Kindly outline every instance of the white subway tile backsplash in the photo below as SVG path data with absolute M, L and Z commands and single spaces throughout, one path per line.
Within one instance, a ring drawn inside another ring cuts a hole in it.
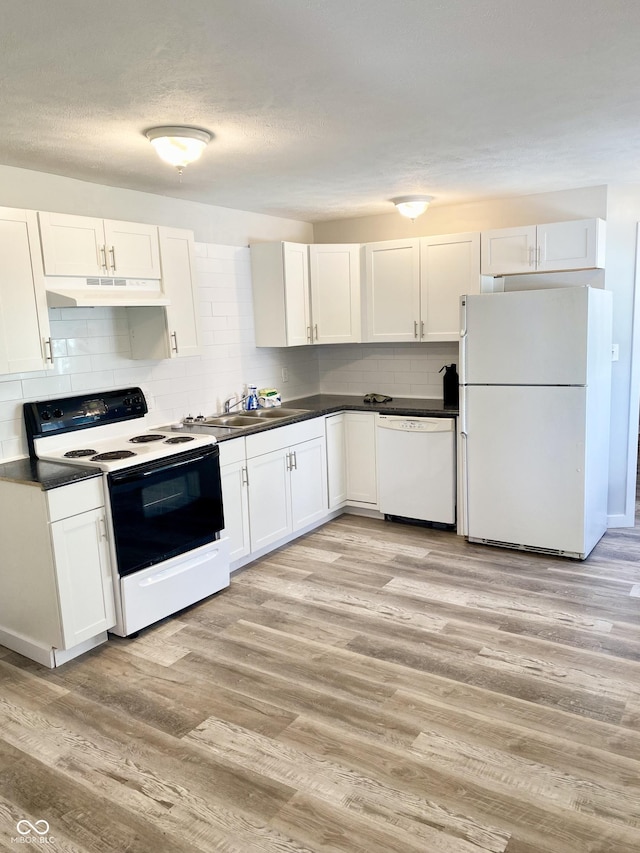
M 15 381 L 4 381 L 0 382 L 0 401 L 15 400 L 21 399 L 22 395 L 22 382 L 13 380 Z

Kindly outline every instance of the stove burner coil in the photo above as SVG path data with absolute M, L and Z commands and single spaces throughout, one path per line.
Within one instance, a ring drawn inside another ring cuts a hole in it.
M 79 458 L 96 454 L 96 451 L 93 449 L 78 449 L 76 450 L 72 450 L 65 453 L 63 457 L 70 458 Z
M 177 436 L 167 439 L 165 443 L 170 444 L 178 444 L 188 442 L 194 440 L 194 436 Z
M 92 457 L 91 461 L 105 461 L 125 459 L 136 455 L 135 452 L 127 450 L 122 450 L 118 451 L 114 451 L 101 453 Z
M 144 435 L 135 436 L 128 440 L 132 443 L 145 443 L 163 440 L 167 436 L 160 434 L 142 434 Z

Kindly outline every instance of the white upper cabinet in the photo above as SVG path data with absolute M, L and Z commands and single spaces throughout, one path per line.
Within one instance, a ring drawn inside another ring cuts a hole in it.
M 480 234 L 475 232 L 421 238 L 420 244 L 421 312 L 420 339 L 424 341 L 454 341 L 459 339 L 459 300 L 462 295 L 479 293 L 481 288 L 480 265 Z
M 361 338 L 360 259 L 360 244 L 317 244 L 309 246 L 311 298 L 311 316 L 313 328 L 313 342 L 322 344 L 359 342 Z
M 5 208 L 0 208 L 0 374 L 17 373 L 42 370 L 53 365 L 47 305 L 39 247 L 37 221 L 35 212 Z
M 166 306 L 131 307 L 127 309 L 130 320 L 132 358 L 155 359 L 177 358 L 197 355 L 200 351 L 200 332 L 197 284 L 195 277 L 193 232 L 187 230 L 162 227 L 157 228 L 159 235 L 163 291 L 171 302 Z
M 129 278 L 157 279 L 161 278 L 157 227 L 145 224 L 98 219 L 74 215 L 45 212 L 38 212 L 45 275 L 57 276 L 113 276 Z
M 268 347 L 297 346 L 311 343 L 311 332 L 308 248 L 306 244 L 281 242 L 251 244 L 252 287 L 255 321 L 256 345 Z
M 325 245 L 312 245 L 285 242 L 255 244 L 251 246 L 252 282 L 257 346 L 297 346 L 315 343 L 335 343 L 356 342 L 361 340 L 360 295 L 360 246 L 351 244 Z
M 515 228 L 499 229 L 482 232 L 481 257 L 481 270 L 483 275 L 496 276 L 540 272 L 553 272 L 604 267 L 605 235 L 606 223 L 599 219 L 560 222 Z
M 367 340 L 373 342 L 397 342 L 418 340 L 420 332 L 420 244 L 418 238 L 370 243 L 365 246 L 366 307 L 367 325 Z
M 480 233 L 462 233 L 402 241 L 388 241 L 366 245 L 366 305 L 368 336 L 369 341 L 400 342 L 453 341 L 459 340 L 459 298 L 463 293 L 480 293 Z

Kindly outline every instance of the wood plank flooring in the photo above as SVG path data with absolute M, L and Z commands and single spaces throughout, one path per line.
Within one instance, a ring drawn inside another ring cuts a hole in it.
M 48 821 L 52 848 L 76 853 L 218 851 L 226 853 L 601 853 L 640 852 L 640 529 L 611 531 L 584 563 L 469 544 L 453 533 L 344 515 L 235 575 L 230 589 L 128 640 L 118 639 L 52 672 L 0 647 L 0 850 L 16 850 L 17 821 Z

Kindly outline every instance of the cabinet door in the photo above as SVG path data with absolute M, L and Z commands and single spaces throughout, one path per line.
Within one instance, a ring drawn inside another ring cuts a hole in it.
M 389 241 L 367 244 L 365 248 L 367 337 L 371 342 L 396 342 L 417 340 L 419 335 L 420 305 L 419 239 L 402 241 Z
M 375 414 L 366 412 L 346 412 L 345 417 L 345 428 L 347 471 L 347 500 L 360 503 L 377 504 L 377 474 L 375 428 Z
M 233 561 L 250 554 L 248 482 L 246 462 L 244 460 L 221 466 L 221 476 L 225 527 L 222 534 L 229 537 L 230 560 Z
M 196 355 L 200 352 L 199 311 L 194 266 L 193 233 L 188 230 L 160 227 L 159 232 L 163 292 L 171 299 L 171 303 L 166 309 L 169 339 L 169 353 L 171 357 L 179 357 Z
M 104 226 L 107 260 L 110 275 L 127 278 L 160 279 L 161 276 L 157 227 L 140 223 L 105 220 Z
M 527 273 L 535 271 L 536 225 L 514 228 L 500 229 L 481 232 L 481 271 L 483 275 L 496 276 L 511 274 Z
M 360 267 L 360 246 L 355 244 L 318 244 L 309 246 L 311 294 L 311 317 L 313 325 L 313 341 L 319 344 L 361 342 Z
M 537 226 L 537 271 L 557 271 L 594 268 L 604 266 L 603 251 L 604 224 L 601 220 L 592 219 L 587 220 L 560 222 Z
M 286 312 L 286 337 L 288 346 L 306 345 L 311 342 L 311 329 L 309 287 L 308 245 L 289 243 L 283 243 L 284 282 Z
M 251 538 L 251 551 L 257 551 L 283 538 L 292 532 L 289 461 L 288 450 L 277 450 L 247 460 L 247 466 L 249 485 L 249 511 Z
M 422 339 L 428 341 L 459 341 L 459 331 L 460 296 L 464 294 L 475 294 L 480 292 L 480 234 L 476 232 L 423 238 L 421 242 L 421 306 L 422 316 L 421 327 Z
M 290 450 L 290 473 L 291 495 L 292 530 L 298 530 L 327 516 L 328 507 L 326 453 L 326 443 L 324 437 L 315 439 L 293 446 Z
M 104 243 L 104 231 L 103 220 L 81 216 L 43 212 L 38 212 L 45 275 L 63 276 L 108 276 L 107 258 Z
M 0 373 L 16 373 L 41 370 L 51 361 L 51 351 L 45 355 L 44 348 L 46 339 L 50 347 L 48 312 L 39 252 L 36 216 L 34 212 L 0 208 Z
M 54 522 L 50 525 L 53 546 L 64 642 L 64 648 L 68 649 L 105 631 L 116 623 L 109 555 L 106 537 L 106 522 L 104 509 L 100 508 Z
M 326 433 L 327 471 L 328 485 L 328 497 L 329 509 L 341 508 L 346 502 L 347 498 L 346 461 L 345 417 L 344 413 L 326 417 Z

